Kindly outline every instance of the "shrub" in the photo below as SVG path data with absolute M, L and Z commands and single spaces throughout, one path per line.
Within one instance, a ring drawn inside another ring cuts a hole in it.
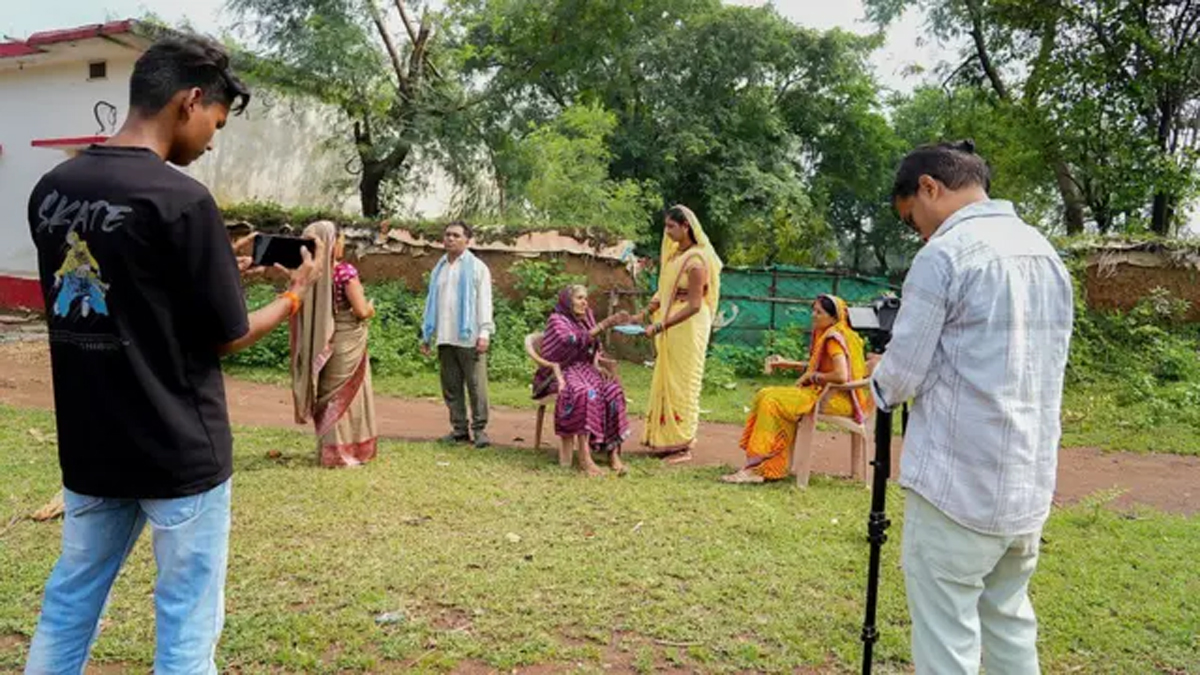
M 489 348 L 489 377 L 499 380 L 521 379 L 530 377 L 531 367 L 524 352 L 524 336 L 543 327 L 548 313 L 555 303 L 558 290 L 569 283 L 582 283 L 583 277 L 564 274 L 562 260 L 528 260 L 517 263 L 513 271 L 524 294 L 520 302 L 512 302 L 497 293 L 494 297 L 494 316 L 497 327 Z M 400 282 L 366 284 L 366 296 L 375 302 L 376 315 L 372 320 L 369 349 L 373 373 L 382 376 L 409 376 L 422 372 L 437 372 L 436 360 L 424 358 L 420 353 L 420 335 L 425 296 L 411 291 Z M 229 364 L 288 371 L 290 351 L 287 329 L 278 329 L 248 349 L 227 358 Z M 252 311 L 270 302 L 277 294 L 276 288 L 266 284 L 256 284 L 247 288 L 247 306 Z

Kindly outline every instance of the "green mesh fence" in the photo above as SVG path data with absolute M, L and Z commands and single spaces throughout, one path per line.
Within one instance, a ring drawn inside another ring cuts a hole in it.
M 851 304 L 867 302 L 886 291 L 899 292 L 886 278 L 862 276 L 846 273 L 790 266 L 773 266 L 760 268 L 726 268 L 721 279 L 721 298 L 716 330 L 713 336 L 714 343 L 753 346 L 762 344 L 766 332 L 796 327 L 806 331 L 811 328 L 811 305 L 819 294 L 828 293 L 839 296 Z
M 763 344 L 768 331 L 778 331 L 793 327 L 807 331 L 811 329 L 811 305 L 819 294 L 828 293 L 839 296 L 851 304 L 865 303 L 885 292 L 899 293 L 900 289 L 882 277 L 870 277 L 844 272 L 781 265 L 766 267 L 744 268 L 726 267 L 722 273 L 719 311 L 712 343 L 755 347 Z

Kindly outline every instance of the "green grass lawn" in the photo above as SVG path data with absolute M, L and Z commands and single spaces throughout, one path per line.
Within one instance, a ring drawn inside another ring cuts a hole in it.
M 634 460 L 629 477 L 586 480 L 531 452 L 384 443 L 379 460 L 360 470 L 324 470 L 314 466 L 311 437 L 293 432 L 241 429 L 237 434 L 234 516 L 225 632 L 218 654 L 223 669 L 243 672 L 442 671 L 461 666 L 514 667 L 537 664 L 589 671 L 678 667 L 687 671 L 846 672 L 856 670 L 867 548 L 864 537 L 869 494 L 856 484 L 817 476 L 807 492 L 787 485 L 729 486 L 716 482 L 717 469 L 668 469 L 655 462 Z M 1053 513 L 1032 595 L 1041 621 L 1041 650 L 1045 673 L 1200 673 L 1200 520 L 1149 512 L 1113 513 L 1099 499 Z M 0 408 L 0 528 L 12 522 L 0 541 L 0 670 L 19 669 L 47 575 L 58 553 L 60 524 L 15 520 L 52 497 L 59 481 L 50 414 Z M 143 537 L 118 582 L 94 659 L 143 669 L 151 663 L 153 644 L 153 558 Z M 896 489 L 889 496 L 893 538 L 884 549 L 879 672 L 903 672 L 908 666 L 908 632 L 898 557 L 903 495 Z M 388 611 L 396 621 L 380 624 L 375 619 Z
M 1120 384 L 1114 383 L 1109 386 L 1095 386 L 1066 390 L 1064 394 L 1063 441 L 1064 447 L 1093 447 L 1105 450 L 1121 450 L 1131 452 L 1168 453 L 1187 455 L 1200 455 L 1200 427 L 1183 415 L 1166 414 L 1158 421 L 1148 420 L 1144 410 L 1118 404 Z
M 1102 450 L 1200 455 L 1200 430 L 1186 421 L 1169 421 L 1148 426 L 1136 411 L 1123 410 L 1117 403 L 1115 391 L 1092 387 L 1084 389 L 1067 389 L 1064 399 L 1063 447 L 1094 447 Z M 748 406 L 755 392 L 763 386 L 785 385 L 794 381 L 794 375 L 739 379 L 733 389 L 721 387 L 705 390 L 701 403 L 705 421 L 740 424 L 744 422 Z M 382 376 L 373 378 L 376 392 L 383 395 L 402 397 L 440 397 L 440 385 L 436 374 L 423 372 L 406 377 Z M 652 370 L 639 364 L 622 363 L 620 372 L 629 402 L 630 413 L 643 417 L 647 403 Z M 489 382 L 489 396 L 492 404 L 516 408 L 533 408 L 527 381 L 503 380 Z M 267 369 L 229 368 L 231 374 L 247 380 L 284 385 L 288 383 L 286 374 Z M 895 425 L 898 434 L 900 423 L 897 414 Z

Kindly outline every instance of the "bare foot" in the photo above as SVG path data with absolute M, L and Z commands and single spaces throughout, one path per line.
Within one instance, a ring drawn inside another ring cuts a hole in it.
M 685 450 L 669 455 L 663 458 L 664 463 L 671 465 L 681 464 L 687 462 L 692 461 L 693 457 L 690 450 Z
M 599 477 L 605 474 L 604 470 L 602 469 L 593 462 L 586 462 L 581 466 L 581 470 L 589 477 Z
M 613 471 L 614 471 L 619 475 L 626 475 L 627 469 L 620 457 L 620 451 L 614 450 L 611 454 L 610 461 L 610 465 Z

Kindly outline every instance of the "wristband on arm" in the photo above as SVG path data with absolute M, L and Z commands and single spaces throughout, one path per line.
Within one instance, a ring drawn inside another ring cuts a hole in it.
M 300 310 L 301 306 L 301 299 L 297 294 L 291 291 L 285 291 L 279 295 L 279 297 L 288 299 L 291 304 L 290 317 L 294 317 Z

